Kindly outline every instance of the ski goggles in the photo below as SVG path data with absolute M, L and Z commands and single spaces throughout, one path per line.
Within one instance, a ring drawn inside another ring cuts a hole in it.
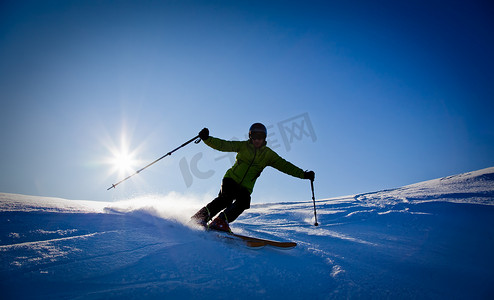
M 266 134 L 265 134 L 262 132 L 252 132 L 250 136 L 251 139 L 254 140 L 264 140 L 266 138 Z

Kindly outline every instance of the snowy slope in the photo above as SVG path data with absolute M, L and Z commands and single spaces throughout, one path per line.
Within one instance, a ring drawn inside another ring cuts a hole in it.
M 420 183 L 386 191 L 322 200 L 317 201 L 319 227 L 313 226 L 312 201 L 254 205 L 232 224 L 232 229 L 239 233 L 274 239 L 296 241 L 299 245 L 290 251 L 267 248 L 256 250 L 220 239 L 211 234 L 184 225 L 188 217 L 201 205 L 175 194 L 139 198 L 117 203 L 79 201 L 8 194 L 0 194 L 0 286 L 3 299 L 34 298 L 64 299 L 159 298 L 242 299 L 257 297 L 264 299 L 417 298 L 494 298 L 494 167 L 483 170 Z

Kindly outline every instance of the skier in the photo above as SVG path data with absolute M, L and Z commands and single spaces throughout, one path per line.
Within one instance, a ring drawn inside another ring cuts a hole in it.
M 235 164 L 228 170 L 224 176 L 218 197 L 197 212 L 191 219 L 192 222 L 204 227 L 216 230 L 231 232 L 229 225 L 233 221 L 246 209 L 250 207 L 251 195 L 255 183 L 262 171 L 267 166 L 274 167 L 280 171 L 298 178 L 314 180 L 316 174 L 312 171 L 304 171 L 281 157 L 266 145 L 267 129 L 262 123 L 254 123 L 249 130 L 249 140 L 245 141 L 228 141 L 209 136 L 209 130 L 206 128 L 202 129 L 199 134 L 204 143 L 214 149 L 225 152 L 237 152 Z M 219 214 L 212 222 L 208 222 L 219 213 Z

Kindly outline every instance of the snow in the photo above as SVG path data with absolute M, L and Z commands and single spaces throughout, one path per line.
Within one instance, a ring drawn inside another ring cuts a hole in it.
M 122 202 L 105 202 L 70 200 L 0 193 L 0 285 L 3 299 L 65 299 L 158 298 L 243 299 L 257 297 L 264 299 L 417 298 L 494 298 L 494 167 L 477 171 L 424 182 L 389 190 L 329 199 L 317 200 L 318 226 L 314 226 L 312 201 L 252 205 L 231 227 L 237 233 L 265 238 L 298 242 L 298 246 L 290 250 L 271 248 L 254 249 L 220 238 L 213 234 L 187 226 L 187 219 L 208 200 L 196 200 L 177 194 L 145 196 Z

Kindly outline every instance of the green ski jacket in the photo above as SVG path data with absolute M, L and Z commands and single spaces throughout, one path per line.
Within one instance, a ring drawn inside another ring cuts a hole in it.
M 304 171 L 291 163 L 282 158 L 265 144 L 261 147 L 256 149 L 250 140 L 244 141 L 228 141 L 217 138 L 210 137 L 203 142 L 214 149 L 224 152 L 237 152 L 236 161 L 232 167 L 225 174 L 224 178 L 231 178 L 241 185 L 247 188 L 251 194 L 256 181 L 265 167 L 270 166 L 289 175 L 303 179 L 304 177 Z

